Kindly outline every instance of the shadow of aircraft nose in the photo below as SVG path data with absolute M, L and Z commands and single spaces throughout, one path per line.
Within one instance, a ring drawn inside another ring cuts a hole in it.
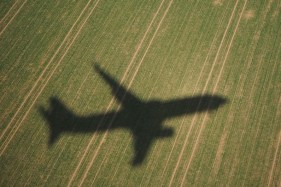
M 209 109 L 212 110 L 217 109 L 228 102 L 229 101 L 225 98 L 221 96 L 210 96 L 212 95 L 208 96 L 211 98 L 208 99 L 210 103 L 209 104 Z

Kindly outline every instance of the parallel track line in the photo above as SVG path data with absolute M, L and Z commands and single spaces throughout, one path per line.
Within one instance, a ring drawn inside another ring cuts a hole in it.
M 261 110 L 261 114 L 259 114 L 258 127 L 255 134 L 253 143 L 256 143 L 258 135 L 258 133 L 260 130 L 261 122 L 266 104 L 265 104 L 267 97 L 264 97 L 264 102 L 262 103 L 264 103 Z M 272 73 L 271 71 L 270 79 L 267 85 L 267 89 L 265 90 L 267 90 L 265 95 L 268 96 L 274 73 L 275 72 L 278 60 L 278 55 L 276 55 L 277 59 L 276 57 L 274 64 L 272 68 Z M 248 170 L 250 167 L 250 162 L 253 155 L 254 149 L 255 146 L 252 146 L 250 153 L 249 159 L 248 163 L 246 167 L 245 177 L 247 176 Z M 242 186 L 244 186 L 244 183 L 247 181 L 244 179 Z M 277 40 L 278 39 L 274 40 L 277 41 Z
M 215 43 L 218 38 L 219 30 L 217 30 L 214 37 L 212 41 L 206 57 L 203 63 L 203 65 L 199 74 L 199 78 L 198 78 L 193 91 L 192 96 L 196 95 L 195 94 L 196 88 L 197 88 L 203 74 L 203 70 L 204 70 L 206 65 L 210 58 L 211 53 L 215 47 Z M 177 134 L 171 150 L 170 152 L 167 160 L 161 175 L 162 181 L 161 186 L 163 185 L 164 179 L 163 181 L 164 173 L 165 173 L 169 163 L 174 149 L 176 144 L 179 137 L 179 134 Z M 179 128 L 179 132 L 180 132 L 183 126 L 184 122 L 185 120 L 186 122 L 186 118 L 184 118 L 181 123 L 181 124 Z M 223 20 L 222 18 L 219 24 L 219 26 L 220 28 L 223 22 L 221 21 Z M 223 13 L 225 14 L 228 12 L 226 11 Z M 221 17 L 223 18 L 225 15 Z
M 155 37 L 158 32 L 158 31 L 172 4 L 173 0 L 171 0 L 162 17 L 151 39 L 140 61 L 137 66 L 135 71 L 128 85 L 127 89 L 129 90 L 139 70 L 148 51 L 149 50 L 152 43 Z M 98 153 L 103 142 L 107 136 L 108 132 L 108 130 L 107 130 L 104 135 L 90 162 L 89 163 L 89 164 L 85 171 L 79 184 L 79 186 L 82 186 L 83 183 L 94 161 Z M 109 125 L 108 129 L 109 129 L 115 119 L 116 115 L 116 112 L 115 115 L 112 119 Z M 122 99 L 123 100 L 125 99 L 126 93 L 125 94 Z M 120 107 L 120 104 L 118 108 L 117 111 Z
M 63 45 L 69 37 L 71 33 L 75 26 L 78 22 L 81 17 L 86 10 L 86 9 L 89 5 L 92 0 L 89 0 L 89 1 L 84 8 L 72 26 L 65 37 L 64 38 L 64 39 L 54 54 L 45 67 L 40 75 L 35 82 L 30 90 L 24 98 L 24 99 L 21 103 L 21 104 L 18 108 L 16 112 L 0 136 L 0 140 L 2 139 L 6 132 L 13 122 L 18 115 L 20 111 L 21 111 L 23 107 L 26 103 L 42 78 L 45 74 L 45 73 L 50 65 L 53 61 L 55 57 L 56 57 Z
M 267 185 L 268 187 L 271 186 L 273 178 L 274 173 L 274 169 L 276 165 L 277 156 L 280 148 L 281 146 L 280 147 L 281 141 L 281 130 L 279 133 L 277 147 L 276 145 L 276 150 L 274 156 L 274 160 L 273 160 L 270 172 L 268 181 L 268 185 Z M 279 102 L 279 106 L 280 104 L 281 102 Z M 280 105 L 279 107 L 281 107 Z
M 224 42 L 226 36 L 233 19 L 234 15 L 235 12 L 239 1 L 236 1 L 236 3 L 233 9 L 226 28 L 224 32 L 223 36 L 216 54 L 210 71 L 206 82 L 204 88 L 202 92 L 203 93 L 206 91 L 207 87 L 215 66 L 217 62 L 218 57 L 222 48 L 222 46 Z M 184 152 L 190 135 L 191 129 L 193 129 L 194 124 L 197 117 L 197 114 L 195 114 L 192 120 L 192 122 L 189 130 L 182 147 L 178 160 L 174 169 L 171 177 L 169 182 L 169 186 L 171 186 L 178 168 L 182 157 Z M 198 111 L 202 101 L 199 101 L 199 103 L 197 106 L 196 111 Z
M 151 28 L 153 23 L 157 16 L 165 0 L 162 0 L 161 4 L 160 5 L 150 23 L 144 34 L 144 35 L 141 40 L 137 46 L 136 50 L 131 59 L 121 79 L 120 84 L 120 85 L 123 84 L 128 73 L 135 60 L 136 57 L 139 52 L 146 37 Z M 96 135 L 92 136 L 92 137 L 84 150 L 83 154 L 76 167 L 74 171 L 70 177 L 67 187 L 71 186 L 73 181 L 77 174 L 77 173 L 81 166 L 88 153 L 90 148 L 94 142 L 95 138 Z M 109 111 L 115 100 L 116 99 L 112 98 L 107 107 L 105 113 Z M 102 124 L 103 120 L 103 118 L 98 125 L 97 129 Z
M 237 23 L 234 31 L 232 37 L 228 46 L 227 53 L 226 51 L 225 57 L 223 61 L 222 67 L 221 68 L 215 85 L 212 91 L 212 95 L 216 92 L 218 84 L 220 81 L 222 74 L 223 71 L 226 63 L 226 61 L 228 58 L 230 50 L 239 26 L 240 24 L 241 19 L 247 3 L 247 0 L 245 0 L 243 8 L 240 14 L 240 15 L 239 19 Z M 198 146 L 200 137 L 201 137 L 201 133 L 202 133 L 205 126 L 205 125 L 207 118 L 207 114 L 205 114 L 203 120 L 202 124 L 201 124 L 199 132 L 196 139 L 195 144 L 194 146 L 189 160 L 183 177 L 181 182 L 181 186 L 185 185 L 184 184 L 185 179 L 192 161 L 193 159 Z M 209 108 L 210 106 L 210 102 L 208 107 Z
M 9 10 L 7 12 L 1 20 L 0 18 L 0 25 L 3 21 L 4 20 L 5 20 L 8 15 L 9 15 L 11 11 L 17 3 L 19 1 L 17 0 L 16 0 Z
M 260 31 L 262 30 L 258 30 L 258 25 L 255 30 L 255 36 L 259 36 L 255 39 L 254 39 L 251 45 L 252 46 L 253 46 L 249 52 L 248 51 L 247 56 L 246 58 L 248 62 L 249 63 L 245 64 L 245 68 L 241 68 L 248 71 L 252 63 L 252 60 L 253 54 L 256 49 L 258 42 L 259 37 L 260 35 Z M 246 78 L 246 76 L 240 76 L 239 80 L 238 81 L 237 85 L 239 85 L 239 86 L 235 91 L 234 96 L 235 99 L 238 96 L 245 84 Z M 232 117 L 230 116 L 229 116 L 232 110 L 233 112 L 234 108 L 234 102 L 231 102 L 230 104 L 229 111 L 227 116 L 227 120 L 226 124 L 230 124 L 229 125 L 224 127 L 223 134 L 226 133 L 227 133 L 226 137 L 227 135 L 228 137 L 228 133 L 226 132 L 226 128 L 230 126 L 231 121 Z M 208 180 L 208 185 L 210 181 L 212 177 L 211 177 L 212 175 L 211 174 Z M 212 168 L 214 168 L 215 162 L 216 164 L 216 158 L 213 164 Z M 241 89 L 237 90 L 239 88 Z M 246 74 L 248 73 L 243 73 Z M 232 115 L 234 115 L 233 113 Z M 215 170 L 214 172 L 216 172 Z
M 24 121 L 34 105 L 38 98 L 41 94 L 45 88 L 49 81 L 60 64 L 73 44 L 80 33 L 85 24 L 95 9 L 98 4 L 100 0 L 97 0 L 93 8 L 84 21 L 71 42 L 68 46 L 65 52 L 60 59 L 51 72 L 41 88 L 33 100 L 30 106 L 19 123 L 19 124 L 13 133 L 11 137 L 8 141 L 8 142 L 4 144 L 4 149 L 2 145 L 1 148 L 0 156 L 3 154 L 7 147 L 7 146 L 13 138 L 16 133 L 21 126 L 23 122 Z M 38 80 L 37 84 L 39 81 L 39 79 L 36 80 Z M 43 69 L 46 70 L 47 68 Z M 92 0 L 88 1 L 91 2 L 91 1 Z M 82 14 L 81 12 L 80 16 Z M 48 63 L 47 67 L 49 65 Z
M 2 29 L 0 33 L 0 38 L 1 36 L 4 32 L 6 29 L 15 18 L 26 3 L 28 1 L 26 0 L 25 0 L 21 6 L 19 8 L 12 18 L 11 18 L 4 28 Z

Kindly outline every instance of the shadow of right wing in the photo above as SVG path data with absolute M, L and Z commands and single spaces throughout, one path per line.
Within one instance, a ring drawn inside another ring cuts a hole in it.
M 154 138 L 154 137 L 147 135 L 149 136 L 134 134 L 134 157 L 132 161 L 132 165 L 135 166 L 141 165 L 144 160 L 147 154 L 149 149 L 150 149 L 151 144 Z

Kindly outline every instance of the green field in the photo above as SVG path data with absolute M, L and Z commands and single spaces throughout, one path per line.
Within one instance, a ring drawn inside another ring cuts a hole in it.
M 0 186 L 281 186 L 281 0 L 239 0 L 235 1 L 217 0 L 202 1 L 190 0 L 153 0 L 149 1 L 129 0 L 118 1 L 100 0 L 64 0 L 58 1 L 2 0 L 0 6 Z M 215 106 L 214 97 L 224 98 L 228 102 L 219 106 Z M 140 103 L 151 103 L 146 108 L 134 103 L 134 96 L 139 98 Z M 121 124 L 120 128 L 114 128 L 117 121 Z M 149 101 L 163 101 L 164 105 Z M 134 165 L 134 158 L 138 157 L 138 163 Z M 207 93 L 212 99 L 204 99 Z M 121 112 L 123 116 L 121 121 L 118 116 Z M 147 144 L 150 136 L 154 139 Z M 52 111 L 55 116 L 48 116 Z M 69 113 L 62 110 L 64 106 Z

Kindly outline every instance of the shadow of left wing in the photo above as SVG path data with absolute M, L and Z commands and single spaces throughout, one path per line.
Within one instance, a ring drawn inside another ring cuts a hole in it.
M 116 80 L 97 65 L 94 65 L 95 69 L 100 75 L 106 83 L 110 86 L 112 93 L 112 94 L 124 107 L 129 106 L 133 104 L 137 104 L 141 102 L 140 99 L 131 93 L 123 86 L 116 81 Z

